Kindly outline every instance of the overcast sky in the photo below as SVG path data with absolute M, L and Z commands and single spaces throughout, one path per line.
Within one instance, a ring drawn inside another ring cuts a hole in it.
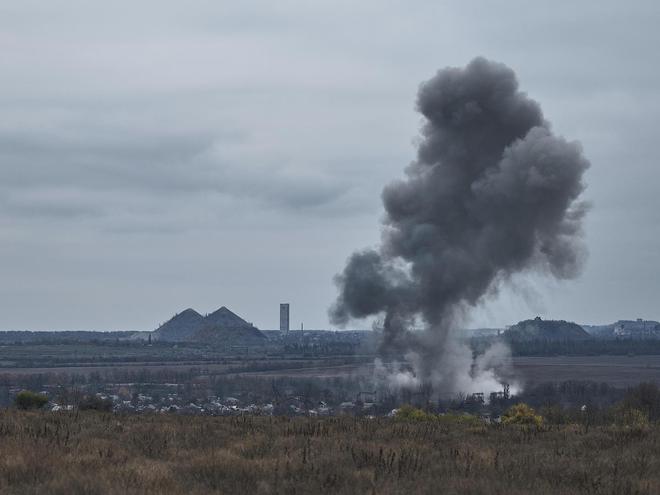
M 418 85 L 442 67 L 464 65 L 478 54 L 507 64 L 517 72 L 522 89 L 539 102 L 557 134 L 581 141 L 591 163 L 586 198 L 594 203 L 586 222 L 590 258 L 581 279 L 568 283 L 522 278 L 474 313 L 471 325 L 499 326 L 537 315 L 594 324 L 625 318 L 660 318 L 660 173 L 658 162 L 660 7 L 659 1 L 503 2 L 264 1 L 174 0 L 91 2 L 87 0 L 0 0 L 0 329 L 150 330 L 186 306 L 207 313 L 224 304 L 262 329 L 277 328 L 279 302 L 290 302 L 292 327 L 328 328 L 327 309 L 337 293 L 332 280 L 352 251 L 378 243 L 382 213 L 379 191 L 413 159 L 420 118 L 413 107 Z

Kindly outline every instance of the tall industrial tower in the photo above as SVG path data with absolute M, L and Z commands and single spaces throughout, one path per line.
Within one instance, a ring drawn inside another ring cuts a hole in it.
M 289 310 L 289 303 L 280 303 L 280 331 L 284 333 L 288 333 L 290 325 Z

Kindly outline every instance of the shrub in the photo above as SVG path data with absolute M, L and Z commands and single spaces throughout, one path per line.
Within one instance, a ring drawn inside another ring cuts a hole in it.
M 428 413 L 420 409 L 414 407 L 410 405 L 404 405 L 397 410 L 395 414 L 395 418 L 400 420 L 417 421 L 432 421 L 437 419 L 437 416 L 431 413 Z
M 93 410 L 107 412 L 112 412 L 113 408 L 113 404 L 111 400 L 107 399 L 103 399 L 97 396 L 93 395 L 89 395 L 82 398 L 78 406 L 80 410 Z
M 18 393 L 15 398 L 15 406 L 19 409 L 25 410 L 32 409 L 40 409 L 48 402 L 48 398 L 44 395 L 25 390 Z
M 649 422 L 649 417 L 647 413 L 638 409 L 627 406 L 625 403 L 620 403 L 611 408 L 613 423 L 618 426 L 634 428 L 642 428 L 648 426 Z
M 545 406 L 539 411 L 541 415 L 548 423 L 557 425 L 560 424 L 566 424 L 570 423 L 570 417 L 568 412 L 559 404 L 553 404 L 555 405 Z
M 543 418 L 535 412 L 533 408 L 524 403 L 520 403 L 510 407 L 504 414 L 502 417 L 502 423 L 505 424 L 529 425 L 536 426 L 540 426 L 543 422 Z
M 473 415 L 465 413 L 460 414 L 456 413 L 450 413 L 438 415 L 424 411 L 409 405 L 405 405 L 398 409 L 395 415 L 396 419 L 400 420 L 420 422 L 427 421 L 433 421 L 441 424 L 448 425 L 473 426 L 477 426 L 482 424 L 481 420 L 477 417 Z
M 646 414 L 648 418 L 653 421 L 660 419 L 660 390 L 656 383 L 641 383 L 635 387 L 628 390 L 624 402 L 626 408 L 638 410 Z
M 465 413 L 461 414 L 453 413 L 449 413 L 438 416 L 437 419 L 441 424 L 451 425 L 472 426 L 479 426 L 484 424 L 477 416 Z

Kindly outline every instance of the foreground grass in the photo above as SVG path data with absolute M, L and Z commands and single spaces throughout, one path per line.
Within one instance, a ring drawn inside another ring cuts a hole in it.
M 564 426 L 532 428 L 401 421 L 390 419 L 329 418 L 325 419 L 246 417 L 121 416 L 95 413 L 38 413 L 8 411 L 0 412 L 0 494 L 95 494 L 310 493 L 330 493 L 559 494 L 660 494 L 660 427 L 632 428 Z

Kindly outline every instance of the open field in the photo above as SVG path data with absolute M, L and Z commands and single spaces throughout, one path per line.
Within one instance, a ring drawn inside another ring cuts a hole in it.
M 168 370 L 179 370 L 183 371 L 195 368 L 203 374 L 248 376 L 270 378 L 292 377 L 297 378 L 336 378 L 354 376 L 370 376 L 374 369 L 368 357 L 348 356 L 328 358 L 270 358 L 254 359 L 233 357 L 220 360 L 128 362 L 104 363 L 93 364 L 83 363 L 73 366 L 30 367 L 0 368 L 0 377 L 5 375 L 49 373 L 65 374 L 69 373 L 86 374 L 116 370 L 137 371 L 145 368 L 151 371 Z M 545 382 L 582 381 L 605 382 L 616 387 L 629 387 L 641 382 L 653 382 L 660 383 L 660 355 L 644 356 L 569 356 L 547 357 L 513 357 L 513 364 L 516 376 L 523 384 L 532 384 Z
M 126 494 L 283 493 L 473 494 L 652 494 L 660 492 L 660 427 L 653 426 L 637 429 L 618 427 L 547 426 L 539 429 L 510 426 L 467 425 L 342 417 L 323 419 L 264 417 L 182 417 L 167 415 L 131 416 L 104 415 L 97 413 L 36 413 L 0 412 L 0 492 L 8 494 Z
M 4 367 L 0 369 L 0 375 L 31 374 L 41 374 L 48 373 L 63 374 L 72 373 L 86 375 L 96 372 L 102 373 L 115 370 L 130 371 L 148 370 L 154 372 L 166 370 L 185 371 L 191 369 L 199 370 L 203 374 L 234 375 L 268 373 L 276 374 L 281 370 L 282 376 L 297 375 L 320 376 L 325 372 L 331 373 L 337 376 L 346 376 L 357 372 L 364 373 L 371 372 L 372 368 L 367 362 L 372 359 L 356 356 L 341 356 L 321 358 L 269 358 L 229 357 L 218 360 L 178 361 L 122 362 L 92 364 L 86 363 L 78 363 L 67 366 Z
M 532 384 L 546 382 L 583 381 L 604 382 L 614 386 L 627 387 L 642 382 L 660 382 L 660 356 L 585 356 L 553 357 L 513 357 L 513 364 L 516 377 L 526 384 Z M 312 366 L 304 368 L 257 371 L 242 373 L 243 375 L 273 377 L 334 377 L 355 374 L 367 375 L 373 373 L 373 366 L 369 364 L 351 364 L 339 366 Z
M 593 356 L 539 357 L 513 357 L 514 368 L 517 376 L 520 376 L 525 383 L 558 382 L 573 380 L 601 382 L 605 382 L 613 386 L 622 387 L 632 386 L 642 382 L 653 382 L 660 383 L 660 356 L 653 355 L 649 356 Z

